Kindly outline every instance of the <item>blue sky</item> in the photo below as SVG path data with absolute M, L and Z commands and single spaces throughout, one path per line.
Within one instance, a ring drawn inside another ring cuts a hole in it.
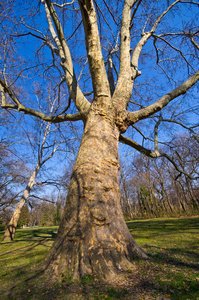
M 13 84 L 13 89 L 17 88 L 16 93 L 24 104 L 30 107 L 49 113 L 49 102 L 58 96 L 58 85 L 63 74 L 59 64 L 59 59 L 53 64 L 51 52 L 48 47 L 43 45 L 43 41 L 31 35 L 16 37 L 17 34 L 26 34 L 30 32 L 39 36 L 46 35 L 50 37 L 43 5 L 39 4 L 39 1 L 18 1 L 13 1 L 9 17 L 1 24 L 3 35 L 3 48 L 1 44 L 0 61 L 1 72 L 3 72 L 6 64 L 6 76 Z M 137 102 L 144 106 L 152 103 L 187 79 L 198 67 L 198 55 L 195 55 L 192 45 L 187 38 L 183 40 L 180 37 L 166 39 L 175 47 L 179 47 L 193 68 L 187 68 L 187 64 L 180 53 L 161 41 L 157 42 L 160 58 L 165 60 L 161 65 L 172 79 L 168 79 L 164 72 L 156 64 L 157 58 L 152 39 L 143 48 L 139 63 L 139 68 L 142 74 L 136 81 L 132 95 L 132 101 Z M 179 32 L 185 30 L 194 31 L 198 24 L 199 6 L 181 3 L 163 18 L 162 24 L 158 25 L 156 34 L 168 32 Z M 80 83 L 83 92 L 91 92 L 92 88 L 88 64 L 84 65 L 86 61 L 86 51 L 82 24 L 75 33 L 68 41 L 72 56 L 76 73 L 78 78 L 83 66 L 84 68 Z M 198 83 L 196 86 L 189 91 L 186 96 L 180 97 L 163 110 L 163 117 L 168 118 L 172 116 L 172 111 L 176 110 L 174 115 L 179 121 L 184 120 L 189 125 L 196 123 L 199 115 L 189 109 L 198 105 Z M 132 29 L 132 50 L 140 38 L 140 34 L 145 24 L 147 29 L 151 28 L 152 20 L 163 11 L 169 1 L 150 1 L 146 7 L 141 6 L 136 15 Z M 98 10 L 98 19 L 105 63 L 108 57 L 108 51 L 115 46 L 119 30 L 107 8 L 102 6 L 102 13 Z M 78 11 L 67 10 L 64 16 L 60 19 L 64 27 L 66 38 L 70 37 L 81 21 L 80 15 Z M 184 131 L 180 126 L 169 123 L 159 125 L 159 140 L 165 142 L 171 140 Z M 153 139 L 154 133 L 154 127 L 158 117 L 154 117 L 148 120 L 140 122 L 136 125 L 148 138 Z M 17 132 L 22 133 L 24 142 L 16 145 L 16 149 L 22 157 L 31 150 L 28 140 L 23 133 L 23 129 L 19 127 L 13 129 L 17 122 L 11 128 Z M 112 12 L 118 13 L 115 20 L 119 24 L 121 16 L 123 1 L 110 1 Z M 61 87 L 60 111 L 68 104 L 68 90 L 66 84 Z M 23 125 L 28 132 L 34 130 L 35 121 L 30 116 L 24 116 Z M 141 135 L 130 127 L 125 134 L 142 144 L 143 140 Z M 59 154 L 48 166 L 54 168 L 60 161 L 64 160 L 65 154 Z M 120 150 L 120 156 L 132 153 L 133 149 L 121 145 Z M 80 137 L 83 131 L 82 122 L 73 124 Z M 113 58 L 116 69 L 119 70 L 118 51 Z M 9 135 L 8 131 L 0 127 L 0 137 Z M 146 139 L 144 145 L 153 149 L 153 143 Z M 4 52 L 6 42 L 9 46 L 7 55 L 4 61 Z M 32 153 L 29 163 L 34 167 L 35 157 Z M 76 112 L 73 104 L 68 112 Z M 20 119 L 20 115 L 14 111 L 15 118 Z M 68 137 L 75 137 L 71 129 Z M 137 109 L 137 106 L 132 104 L 131 109 Z M 187 114 L 182 114 L 182 110 L 188 110 Z M 103 1 L 98 1 L 98 5 L 102 5 Z M 133 154 L 128 156 L 129 162 Z M 108 22 L 104 22 L 104 15 Z M 68 125 L 62 125 L 66 129 Z M 114 76 L 116 82 L 116 72 Z

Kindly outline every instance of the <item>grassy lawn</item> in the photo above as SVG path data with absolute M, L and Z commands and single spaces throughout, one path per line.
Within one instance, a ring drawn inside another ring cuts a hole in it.
M 199 217 L 192 218 L 168 219 L 145 220 L 128 222 L 127 224 L 135 239 L 141 247 L 145 249 L 151 258 L 151 260 L 140 260 L 134 261 L 135 271 L 126 274 L 126 280 L 123 282 L 118 282 L 113 285 L 109 285 L 98 281 L 92 276 L 88 276 L 84 277 L 81 283 L 72 281 L 70 274 L 66 274 L 61 283 L 56 282 L 53 286 L 44 284 L 40 275 L 38 265 L 51 246 L 56 236 L 57 227 L 26 229 L 22 229 L 18 230 L 14 241 L 0 243 L 0 299 L 21 299 L 91 299 L 95 300 L 106 299 L 132 299 L 145 300 L 155 299 L 159 300 L 168 299 L 185 300 L 192 299 L 199 300 Z M 0 240 L 2 240 L 3 232 L 0 232 Z
M 154 298 L 160 292 L 170 299 L 194 299 L 199 300 L 199 217 L 195 218 L 165 219 L 159 219 L 129 222 L 128 226 L 135 239 L 142 248 L 144 248 L 153 259 L 152 261 L 141 261 L 137 262 L 139 266 L 140 276 L 142 276 L 142 284 L 146 290 L 154 290 Z

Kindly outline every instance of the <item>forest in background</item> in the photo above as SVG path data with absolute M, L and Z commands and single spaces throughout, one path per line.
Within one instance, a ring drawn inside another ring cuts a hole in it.
M 184 175 L 178 176 L 178 173 L 172 164 L 166 159 L 151 159 L 141 154 L 135 154 L 133 160 L 129 163 L 121 162 L 120 175 L 121 201 L 124 215 L 126 220 L 165 217 L 174 217 L 198 215 L 199 211 L 199 189 L 198 180 L 191 180 Z M 22 212 L 18 224 L 18 228 L 39 226 L 48 226 L 59 225 L 63 213 L 69 185 L 72 167 L 53 179 L 49 186 L 57 186 L 53 195 L 45 197 L 46 185 L 37 186 L 30 197 L 27 204 L 22 208 Z M 2 147 L 0 150 L 1 154 L 1 198 L 0 229 L 4 230 L 10 219 L 14 208 L 22 194 L 16 192 L 25 185 L 26 178 L 24 175 L 26 170 L 24 161 L 23 166 L 11 158 L 9 151 Z M 175 155 L 176 161 L 179 157 L 184 158 L 185 164 L 180 166 L 193 177 L 197 176 L 198 160 L 198 141 L 194 135 L 179 135 L 173 143 L 173 148 L 176 148 Z M 125 159 L 128 160 L 128 153 Z M 39 198 L 40 194 L 44 198 Z M 187 147 L 188 144 L 192 146 Z M 183 161 L 182 158 L 179 163 Z
M 121 204 L 126 219 L 176 216 L 197 214 L 199 203 L 198 180 L 198 126 L 197 83 L 196 87 L 158 113 L 128 129 L 126 143 L 137 150 L 128 149 L 123 143 L 120 149 L 120 176 Z M 46 121 L 39 121 L 32 115 L 18 114 L 15 108 L 10 110 L 8 98 L 1 89 L 2 108 L 6 107 L 4 101 L 8 101 L 8 109 L 0 109 L 0 223 L 3 230 L 8 223 L 14 209 L 21 198 L 28 182 L 39 165 L 39 171 L 31 188 L 24 215 L 28 210 L 30 226 L 58 224 L 61 217 L 69 186 L 72 169 L 79 147 L 83 131 L 79 122 L 70 122 L 51 124 Z M 55 36 L 51 37 L 52 29 L 44 16 L 43 5 L 36 1 L 30 6 L 18 2 L 2 1 L 0 19 L 2 28 L 0 50 L 0 60 L 2 75 L 1 87 L 11 81 L 10 87 L 15 89 L 15 95 L 22 97 L 23 101 L 42 111 L 56 114 L 75 113 L 74 99 L 70 99 L 65 80 L 57 57 Z M 153 45 L 149 42 L 140 55 L 139 67 L 144 71 L 138 72 L 130 101 L 127 109 L 132 112 L 153 102 L 154 96 L 159 97 L 171 87 L 176 87 L 181 82 L 182 70 L 190 74 L 197 65 L 198 53 L 198 33 L 196 24 L 197 14 L 194 2 L 187 3 L 175 2 L 177 6 L 168 2 L 160 5 L 152 3 L 148 4 L 143 1 L 136 1 L 130 27 L 133 50 L 137 42 L 137 33 L 142 27 L 142 33 L 149 28 L 163 8 L 172 10 L 165 19 L 162 13 L 163 23 L 158 24 L 158 33 L 152 33 Z M 99 33 L 105 59 L 105 65 L 109 80 L 118 78 L 120 43 L 120 24 L 123 5 L 117 1 L 113 3 L 103 1 L 95 5 L 100 29 Z M 91 85 L 91 79 L 84 47 L 78 47 L 76 41 L 80 41 L 84 45 L 84 35 L 78 5 L 72 2 L 61 5 L 54 3 L 62 19 L 68 37 L 67 42 L 71 48 L 79 83 L 85 96 L 92 103 L 93 91 Z M 169 158 L 162 157 L 157 159 L 147 157 L 159 152 L 168 154 Z M 152 9 L 149 18 L 145 20 L 145 11 Z M 129 143 L 129 137 L 141 144 Z M 76 26 L 76 16 L 80 23 Z M 22 216 L 18 226 L 22 226 Z M 103 10 L 107 10 L 107 16 L 104 15 Z M 196 15 L 193 19 L 193 9 Z M 20 82 L 18 88 L 16 82 Z

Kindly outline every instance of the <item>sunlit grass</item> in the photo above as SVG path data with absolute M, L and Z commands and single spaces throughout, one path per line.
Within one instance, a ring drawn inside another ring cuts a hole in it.
M 135 299 L 167 299 L 199 299 L 199 251 L 198 247 L 199 243 L 199 217 L 193 218 L 167 219 L 143 220 L 128 222 L 127 224 L 133 236 L 137 242 L 150 256 L 152 260 L 136 260 L 132 262 L 136 267 L 136 274 L 130 273 L 126 275 L 127 281 L 131 283 L 125 286 L 123 283 L 113 286 L 106 286 L 96 281 L 94 278 L 88 277 L 83 278 L 82 283 L 76 283 L 71 280 L 70 276 L 66 277 L 64 281 L 61 285 L 58 283 L 52 286 L 45 286 L 38 276 L 39 268 L 34 269 L 44 257 L 50 248 L 55 238 L 58 227 L 23 229 L 17 230 L 15 241 L 9 242 L 2 242 L 0 245 L 0 299 L 50 299 L 110 299 L 134 299 L 132 295 L 136 294 Z M 0 241 L 3 237 L 3 232 L 0 232 Z
M 198 216 L 193 218 L 167 219 L 160 219 L 139 221 L 127 222 L 128 226 L 133 236 L 139 245 L 147 251 L 147 252 L 153 259 L 150 263 L 142 261 L 137 262 L 140 268 L 140 275 L 143 275 L 143 280 L 145 284 L 154 289 L 154 294 L 160 291 L 164 292 L 169 297 L 173 299 L 197 299 L 199 296 L 199 220 Z M 149 271 L 150 276 L 147 275 Z
M 9 287 L 15 286 L 23 289 L 24 279 L 34 274 L 34 267 L 42 260 L 52 244 L 56 234 L 58 227 L 52 227 L 48 228 L 21 229 L 17 230 L 15 240 L 8 242 L 3 242 L 0 245 L 0 299 L 10 298 L 9 295 Z M 2 241 L 3 237 L 3 232 L 0 232 L 0 240 Z M 1 292 L 3 292 L 3 296 L 1 297 Z

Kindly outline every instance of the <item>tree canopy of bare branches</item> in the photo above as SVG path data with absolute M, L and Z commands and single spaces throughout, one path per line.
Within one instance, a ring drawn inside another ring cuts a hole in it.
M 53 123 L 66 123 L 77 122 L 78 126 L 82 126 L 83 133 L 81 143 L 73 171 L 64 214 L 55 242 L 44 263 L 47 274 L 58 276 L 67 268 L 77 280 L 85 274 L 97 274 L 106 279 L 114 278 L 120 271 L 131 268 L 130 260 L 137 256 L 146 258 L 147 254 L 136 243 L 128 230 L 123 217 L 120 201 L 119 178 L 119 164 L 118 147 L 119 141 L 152 158 L 166 157 L 179 173 L 192 177 L 175 158 L 171 152 L 172 148 L 171 141 L 180 130 L 188 131 L 197 137 L 197 83 L 199 79 L 198 60 L 198 47 L 199 34 L 197 24 L 199 13 L 199 3 L 195 1 L 147 1 L 143 0 L 105 1 L 83 0 L 68 2 L 42 0 L 41 3 L 36 2 L 24 4 L 13 3 L 9 6 L 7 1 L 3 1 L 1 16 L 2 37 L 1 48 L 1 66 L 2 72 L 0 77 L 1 99 L 2 109 L 15 111 Z M 56 109 L 50 110 L 51 103 L 56 98 Z M 51 97 L 47 97 L 51 83 Z

